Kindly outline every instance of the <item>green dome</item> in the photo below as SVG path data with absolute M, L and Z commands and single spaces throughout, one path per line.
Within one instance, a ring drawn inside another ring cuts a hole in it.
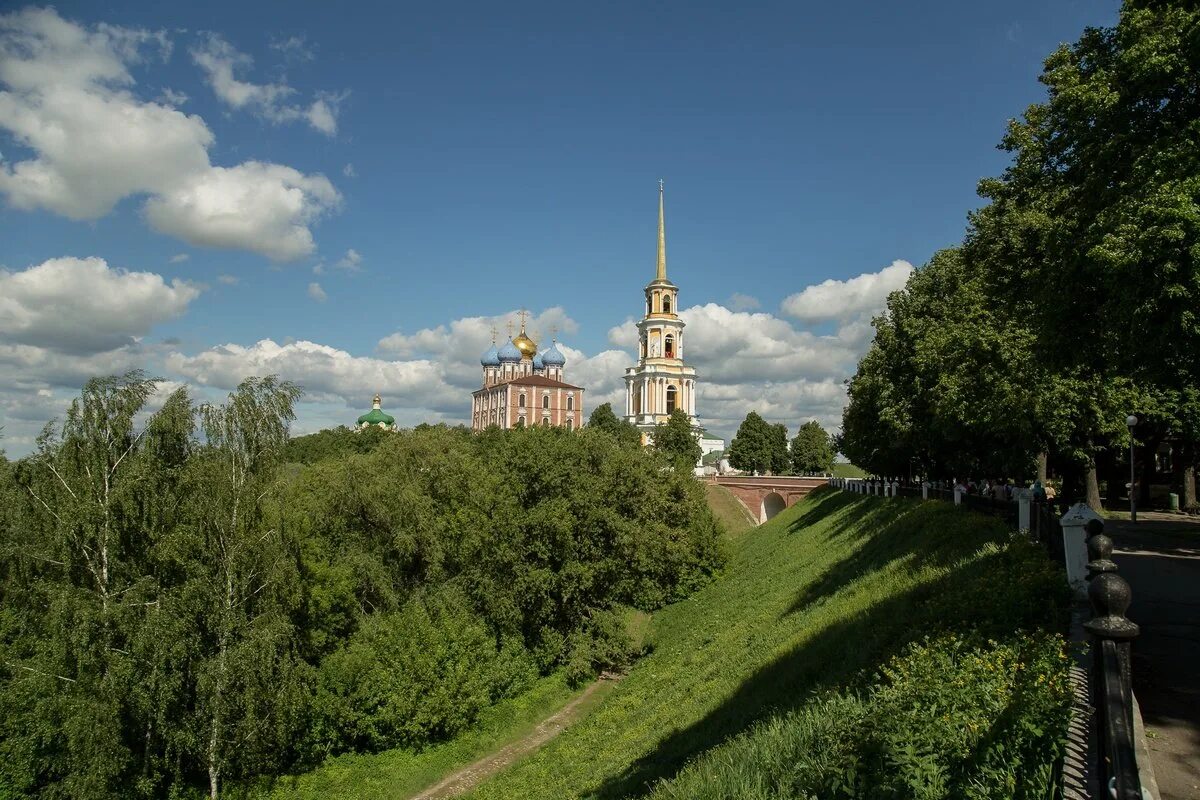
M 393 427 L 395 422 L 394 417 L 385 413 L 381 410 L 381 396 L 377 393 L 373 399 L 373 405 L 372 410 L 362 415 L 358 418 L 357 423 L 360 427 L 364 425 L 382 425 L 389 428 Z
M 390 426 L 394 424 L 395 418 L 379 409 L 372 409 L 371 411 L 360 416 L 357 421 L 359 425 L 366 424 L 374 425 L 377 424 L 383 424 Z

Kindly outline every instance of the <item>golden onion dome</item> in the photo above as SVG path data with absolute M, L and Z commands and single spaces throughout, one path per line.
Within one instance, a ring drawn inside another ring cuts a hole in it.
M 513 345 L 521 352 L 523 358 L 527 358 L 532 359 L 537 352 L 537 346 L 535 342 L 526 335 L 523 329 L 517 337 L 512 340 Z

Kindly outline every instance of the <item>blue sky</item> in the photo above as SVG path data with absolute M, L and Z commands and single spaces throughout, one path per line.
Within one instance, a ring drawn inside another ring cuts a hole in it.
M 666 180 L 668 262 L 693 332 L 687 357 L 701 369 L 700 418 L 726 436 L 752 406 L 793 429 L 810 417 L 833 426 L 841 414 L 841 384 L 870 339 L 866 321 L 913 266 L 961 238 L 978 178 L 1002 171 L 1007 157 L 995 149 L 1006 121 L 1043 96 L 1037 77 L 1045 55 L 1089 26 L 1115 22 L 1116 2 L 1052 2 L 879 4 L 381 4 L 372 8 L 332 3 L 59 3 L 54 10 L 34 6 L 0 17 L 0 384 L 0 423 L 10 455 L 28 451 L 36 427 L 61 411 L 87 371 L 139 365 L 207 396 L 228 391 L 235 375 L 274 370 L 309 387 L 298 431 L 351 421 L 377 388 L 401 421 L 465 420 L 488 328 L 525 306 L 539 329 L 557 325 L 569 351 L 568 378 L 589 387 L 589 403 L 617 398 L 643 285 L 652 277 L 657 180 Z

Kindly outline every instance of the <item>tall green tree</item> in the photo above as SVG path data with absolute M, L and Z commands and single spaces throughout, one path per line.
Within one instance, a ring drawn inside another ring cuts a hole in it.
M 676 408 L 669 416 L 667 421 L 656 426 L 653 438 L 653 448 L 666 455 L 681 469 L 691 469 L 701 459 L 702 451 L 692 426 L 691 418 L 684 410 Z
M 791 440 L 789 454 L 792 470 L 798 474 L 830 472 L 834 461 L 834 451 L 831 437 L 817 421 L 811 420 L 800 426 L 795 437 Z
M 771 469 L 776 459 L 773 441 L 777 434 L 772 428 L 757 412 L 751 411 L 739 426 L 738 430 L 730 445 L 730 463 L 734 468 L 762 475 Z
M 771 424 L 770 437 L 770 471 L 776 475 L 782 475 L 790 472 L 790 462 L 788 450 L 788 433 L 786 425 L 782 423 Z
M 617 438 L 620 443 L 641 445 L 641 437 L 637 428 L 626 420 L 616 417 L 611 404 L 606 402 L 597 406 L 590 415 L 588 426 L 605 432 Z

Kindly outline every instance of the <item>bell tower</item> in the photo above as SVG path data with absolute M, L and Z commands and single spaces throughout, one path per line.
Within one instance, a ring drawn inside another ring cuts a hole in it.
M 678 287 L 667 278 L 665 232 L 664 186 L 659 180 L 658 240 L 655 278 L 645 288 L 644 316 L 637 324 L 639 332 L 638 364 L 626 370 L 625 378 L 627 390 L 625 419 L 640 429 L 645 444 L 656 426 L 665 421 L 676 408 L 686 410 L 695 428 L 695 395 L 696 371 L 684 362 L 683 333 L 685 325 L 678 315 Z

